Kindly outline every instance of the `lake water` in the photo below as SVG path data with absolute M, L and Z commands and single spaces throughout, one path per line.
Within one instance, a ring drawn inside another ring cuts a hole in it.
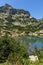
M 43 47 L 43 37 L 30 36 L 23 36 L 16 38 L 28 46 L 30 50 L 34 49 L 34 47 L 37 47 L 39 49 Z

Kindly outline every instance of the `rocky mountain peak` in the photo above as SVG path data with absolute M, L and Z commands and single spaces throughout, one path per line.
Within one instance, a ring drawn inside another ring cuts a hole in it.
M 12 8 L 12 6 L 8 4 L 5 4 L 4 7 L 7 8 Z
M 28 14 L 30 17 L 30 13 L 29 12 L 22 9 L 18 9 L 14 8 L 10 5 L 8 4 L 3 5 L 5 6 L 0 7 L 0 13 L 5 12 L 3 13 L 8 12 L 13 15 L 18 14 L 25 14 L 23 15 Z

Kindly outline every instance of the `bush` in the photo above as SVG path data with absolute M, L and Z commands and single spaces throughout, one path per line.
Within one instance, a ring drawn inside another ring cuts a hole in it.
M 8 38 L 4 37 L 1 37 L 0 40 L 0 63 L 3 62 L 5 62 L 7 60 L 8 56 L 10 53 L 12 49 L 11 39 L 7 37 Z
M 20 42 L 18 41 L 14 41 L 16 40 L 9 37 L 5 36 L 3 37 L 1 37 L 0 40 L 0 63 L 5 62 L 7 59 L 10 63 L 14 64 L 18 61 L 22 62 L 23 64 L 23 60 L 24 58 L 28 58 L 28 56 L 27 47 Z

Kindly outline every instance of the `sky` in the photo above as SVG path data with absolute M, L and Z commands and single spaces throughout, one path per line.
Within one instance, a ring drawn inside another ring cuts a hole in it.
M 2 5 L 7 4 L 13 5 L 11 6 L 17 9 L 23 9 L 29 11 L 31 15 L 32 16 L 38 19 L 43 18 L 43 0 L 0 0 L 0 6 L 4 6 Z

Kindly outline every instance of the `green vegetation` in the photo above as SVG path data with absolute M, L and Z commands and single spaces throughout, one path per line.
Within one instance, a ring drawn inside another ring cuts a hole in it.
M 16 41 L 13 39 L 6 36 L 2 37 L 0 39 L 0 63 L 3 63 L 7 61 L 7 59 L 10 63 L 14 64 L 18 61 L 23 62 L 23 59 L 29 58 L 28 57 L 27 47 L 18 41 Z
M 4 32 L 5 31 L 6 34 L 6 29 L 7 31 L 13 31 L 9 33 L 11 33 L 14 32 L 18 34 L 21 34 L 21 33 L 25 32 L 26 35 L 29 35 L 29 33 L 36 33 L 37 34 L 40 35 L 40 33 L 38 33 L 43 30 L 43 18 L 39 20 L 37 20 L 36 18 L 33 17 L 31 17 L 30 13 L 28 11 L 25 11 L 25 10 L 14 9 L 13 7 L 7 4 L 5 6 L 0 7 L 0 33 L 2 31 Z M 39 31 L 39 32 L 38 31 Z M 42 35 L 43 35 L 43 34 Z
M 39 51 L 36 47 L 35 50 L 34 54 L 38 56 L 39 61 L 34 62 L 29 59 L 28 47 L 19 41 L 14 39 L 7 36 L 4 36 L 0 38 L 0 65 L 8 65 L 6 64 L 11 65 L 37 65 L 35 64 L 39 65 L 37 64 L 42 65 L 43 63 L 43 48 L 40 50 Z
M 34 62 L 29 59 L 29 57 L 28 46 L 22 42 L 18 40 L 17 41 L 15 37 L 18 36 L 29 35 L 31 33 L 35 33 L 39 35 L 40 35 L 40 30 L 43 36 L 43 18 L 40 20 L 38 20 L 33 17 L 31 17 L 29 12 L 24 10 L 15 9 L 11 6 L 7 4 L 4 6 L 0 7 L 0 65 L 43 65 L 43 48 L 40 50 L 39 51 L 36 47 L 35 50 L 34 54 L 37 55 L 39 60 Z

